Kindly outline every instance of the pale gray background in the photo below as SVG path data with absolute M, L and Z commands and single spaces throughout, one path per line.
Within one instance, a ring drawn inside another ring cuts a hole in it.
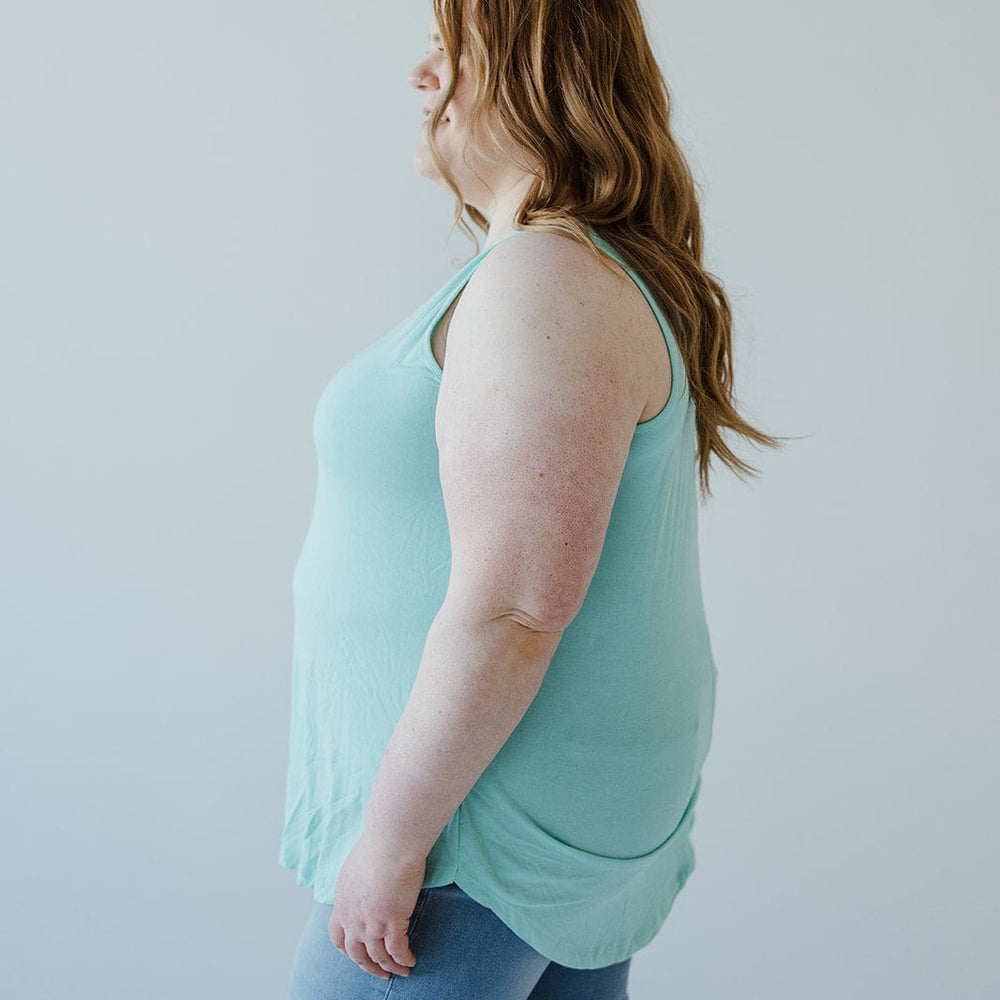
M 411 169 L 423 102 L 405 80 L 424 50 L 429 4 L 185 0 L 4 3 L 0 25 L 0 294 L 3 499 L 1 994 L 14 1000 L 242 1000 L 284 997 L 293 947 L 312 898 L 277 861 L 286 765 L 292 574 L 315 489 L 310 420 L 320 392 L 337 367 L 435 291 L 470 247 L 458 233 L 446 244 L 452 201 Z M 725 280 L 735 303 L 739 401 L 747 417 L 772 433 L 802 435 L 784 454 L 740 449 L 765 475 L 745 486 L 720 467 L 701 524 L 705 600 L 719 669 L 718 713 L 695 829 L 697 868 L 657 940 L 634 959 L 631 1000 L 982 1000 L 1000 995 L 998 898 L 997 415 L 997 6 L 988 2 L 859 0 L 646 2 L 649 30 L 676 99 L 676 127 L 703 190 L 709 266 Z

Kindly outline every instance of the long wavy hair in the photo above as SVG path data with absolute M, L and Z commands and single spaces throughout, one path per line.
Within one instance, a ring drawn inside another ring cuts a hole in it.
M 443 111 L 454 94 L 461 57 L 477 85 L 468 122 L 471 137 L 483 119 L 491 139 L 498 147 L 497 123 L 524 153 L 523 168 L 535 178 L 515 221 L 516 228 L 563 233 L 587 245 L 606 263 L 588 233 L 588 226 L 614 246 L 647 283 L 662 308 L 684 358 L 696 413 L 698 474 L 703 499 L 710 497 L 709 468 L 713 452 L 739 476 L 760 474 L 731 450 L 721 435 L 727 429 L 766 447 L 781 448 L 780 440 L 746 423 L 733 404 L 732 311 L 721 282 L 702 266 L 703 235 L 695 180 L 670 130 L 671 95 L 650 46 L 637 0 L 433 0 L 433 8 L 453 74 L 429 121 L 427 143 L 438 170 L 456 196 L 455 221 L 479 247 L 478 239 L 463 218 L 463 212 L 486 234 L 490 221 L 464 199 L 433 137 Z

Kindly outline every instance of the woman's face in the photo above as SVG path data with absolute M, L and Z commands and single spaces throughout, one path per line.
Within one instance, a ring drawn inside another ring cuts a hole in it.
M 411 71 L 410 84 L 423 93 L 423 102 L 420 110 L 423 118 L 420 144 L 414 156 L 414 165 L 418 172 L 446 187 L 427 146 L 428 115 L 439 103 L 452 78 L 452 69 L 442 41 L 436 20 L 432 19 L 429 26 L 427 55 Z M 454 174 L 461 168 L 461 149 L 466 138 L 464 113 L 468 108 L 468 82 L 464 67 L 460 67 L 456 91 L 436 130 L 436 138 L 439 150 Z
M 490 187 L 494 187 L 503 165 L 491 162 L 480 155 L 476 146 L 470 143 L 466 162 L 463 152 L 469 133 L 468 120 L 475 90 L 474 84 L 463 58 L 460 62 L 455 93 L 444 112 L 435 134 L 439 151 L 458 182 L 465 202 L 487 212 L 492 201 Z M 428 112 L 437 106 L 452 77 L 453 69 L 448 60 L 436 20 L 432 18 L 429 26 L 427 55 L 412 69 L 409 83 L 421 92 L 423 99 L 419 113 Z M 427 121 L 421 125 L 421 142 L 414 155 L 413 163 L 418 172 L 439 184 L 445 191 L 450 191 L 435 165 L 427 144 Z M 476 135 L 486 135 L 485 129 L 481 129 Z M 491 153 L 495 159 L 498 150 Z

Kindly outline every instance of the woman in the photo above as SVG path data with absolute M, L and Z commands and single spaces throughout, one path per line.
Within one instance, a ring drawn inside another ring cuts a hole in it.
M 650 50 L 635 1 L 434 0 L 429 52 L 411 73 L 428 119 L 414 165 L 457 197 L 457 208 L 487 233 L 486 246 L 414 314 L 341 368 L 316 406 L 318 486 L 313 519 L 294 574 L 295 644 L 288 790 L 280 862 L 315 892 L 315 906 L 300 939 L 292 974 L 292 1000 L 455 997 L 470 1000 L 622 1000 L 631 956 L 655 936 L 694 865 L 690 835 L 714 710 L 715 672 L 701 598 L 697 543 L 698 474 L 706 497 L 711 452 L 739 472 L 754 472 L 721 441 L 722 427 L 772 446 L 778 442 L 742 421 L 731 402 L 730 312 L 722 288 L 701 266 L 701 232 L 692 179 L 669 132 L 667 92 Z

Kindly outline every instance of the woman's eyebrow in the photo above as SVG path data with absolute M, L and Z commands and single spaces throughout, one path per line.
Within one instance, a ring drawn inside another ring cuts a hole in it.
M 437 32 L 432 33 L 428 32 L 428 41 L 441 41 L 441 35 Z

